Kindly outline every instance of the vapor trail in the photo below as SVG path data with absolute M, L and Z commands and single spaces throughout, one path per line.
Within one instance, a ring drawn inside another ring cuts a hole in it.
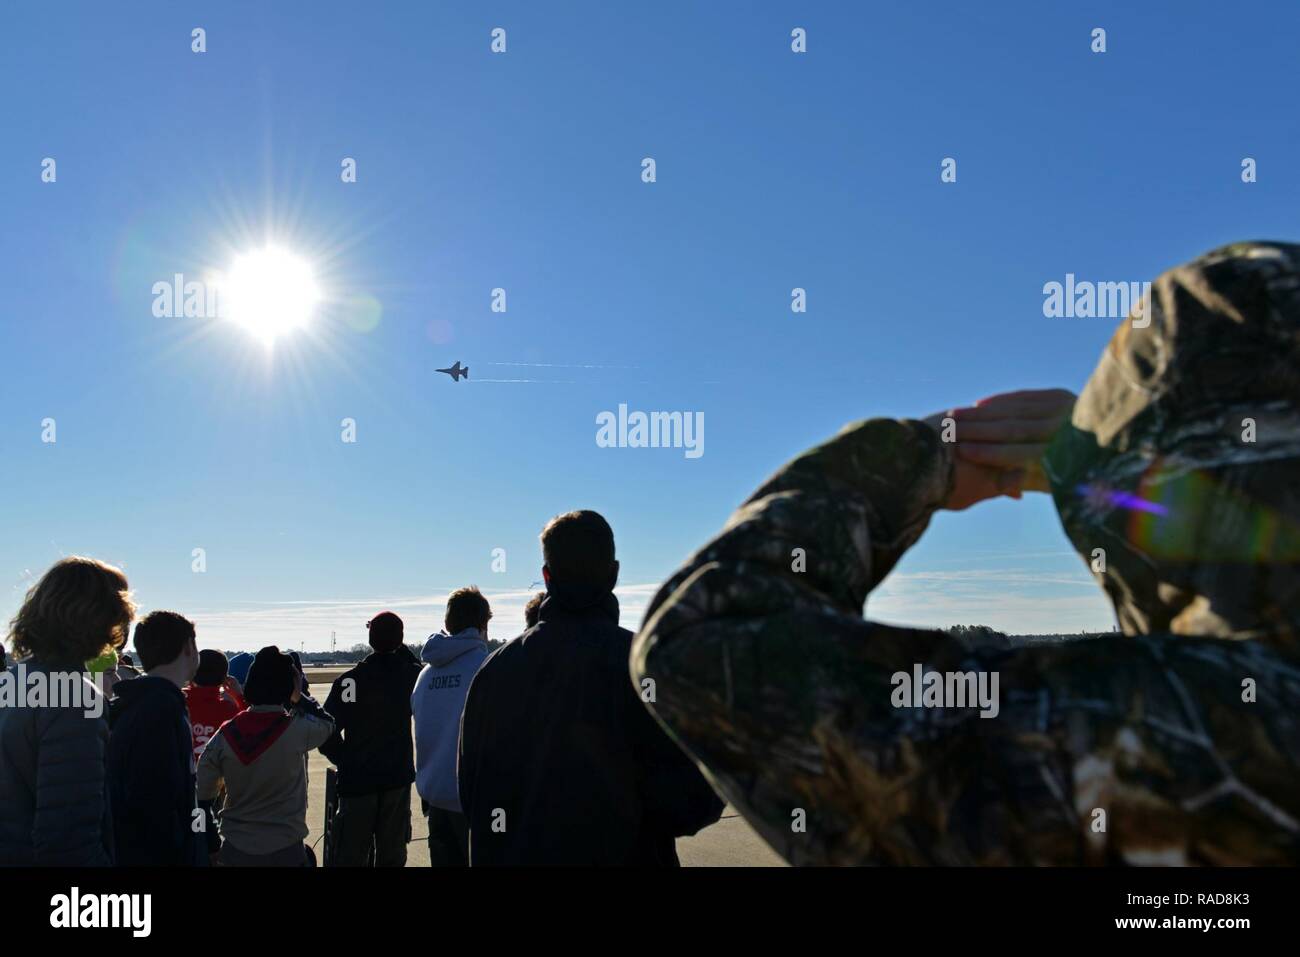
M 529 363 L 513 362 L 490 362 L 485 364 L 491 366 L 504 366 L 550 368 L 608 369 L 617 370 L 637 369 L 637 366 L 614 365 L 580 364 Z

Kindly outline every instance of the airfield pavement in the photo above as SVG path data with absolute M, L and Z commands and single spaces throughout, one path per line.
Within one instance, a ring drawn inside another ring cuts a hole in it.
M 721 820 L 692 837 L 677 839 L 677 850 L 683 866 L 785 866 L 785 862 L 769 847 L 734 809 L 728 805 Z M 307 823 L 310 830 L 307 842 L 314 846 L 319 862 L 324 856 L 319 839 L 323 832 L 325 796 L 325 771 L 331 764 L 316 750 L 310 752 Z M 421 812 L 419 798 L 412 787 L 412 839 L 408 846 L 407 867 L 428 867 L 427 823 Z M 343 672 L 343 667 L 310 667 L 306 670 L 312 696 L 323 705 L 333 679 Z

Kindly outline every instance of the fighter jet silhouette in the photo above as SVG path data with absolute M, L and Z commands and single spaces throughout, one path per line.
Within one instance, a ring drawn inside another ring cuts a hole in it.
M 469 375 L 469 371 L 468 367 L 462 368 L 459 360 L 453 367 L 449 368 L 437 369 L 437 372 L 445 373 L 452 377 L 454 381 L 458 381 L 463 377 L 467 379 Z

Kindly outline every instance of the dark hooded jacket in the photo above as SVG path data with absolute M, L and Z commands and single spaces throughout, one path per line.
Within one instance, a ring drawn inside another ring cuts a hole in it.
M 183 691 L 165 678 L 145 675 L 116 683 L 110 706 L 110 733 L 108 767 L 117 861 L 122 866 L 192 866 L 206 864 L 207 835 L 195 831 L 196 783 L 192 734 Z
M 338 793 L 344 797 L 358 796 L 411 784 L 415 779 L 410 698 L 422 666 L 403 644 L 392 652 L 374 652 L 334 681 L 324 708 L 335 720 L 335 732 L 319 749 L 338 769 Z
M 610 591 L 551 586 L 542 604 L 538 624 L 488 657 L 471 684 L 462 721 L 458 778 L 462 807 L 470 823 L 470 865 L 678 865 L 674 837 L 690 835 L 719 819 L 723 805 L 690 760 L 655 723 L 630 680 L 627 661 L 633 633 L 619 627 L 619 603 Z

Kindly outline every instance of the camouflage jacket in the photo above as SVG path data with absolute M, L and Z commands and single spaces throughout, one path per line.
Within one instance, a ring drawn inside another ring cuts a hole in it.
M 939 632 L 896 628 L 862 620 L 865 598 L 923 531 L 951 484 L 951 451 L 924 422 L 875 419 L 857 424 L 785 465 L 734 514 L 725 528 L 658 591 L 632 649 L 632 672 L 658 719 L 703 768 L 713 784 L 788 861 L 797 864 L 1275 864 L 1300 862 L 1300 665 L 1291 640 L 1145 635 L 1016 648 L 972 645 Z M 999 707 L 989 718 L 977 708 L 896 706 L 897 674 L 914 674 L 917 664 L 926 672 L 997 676 Z

